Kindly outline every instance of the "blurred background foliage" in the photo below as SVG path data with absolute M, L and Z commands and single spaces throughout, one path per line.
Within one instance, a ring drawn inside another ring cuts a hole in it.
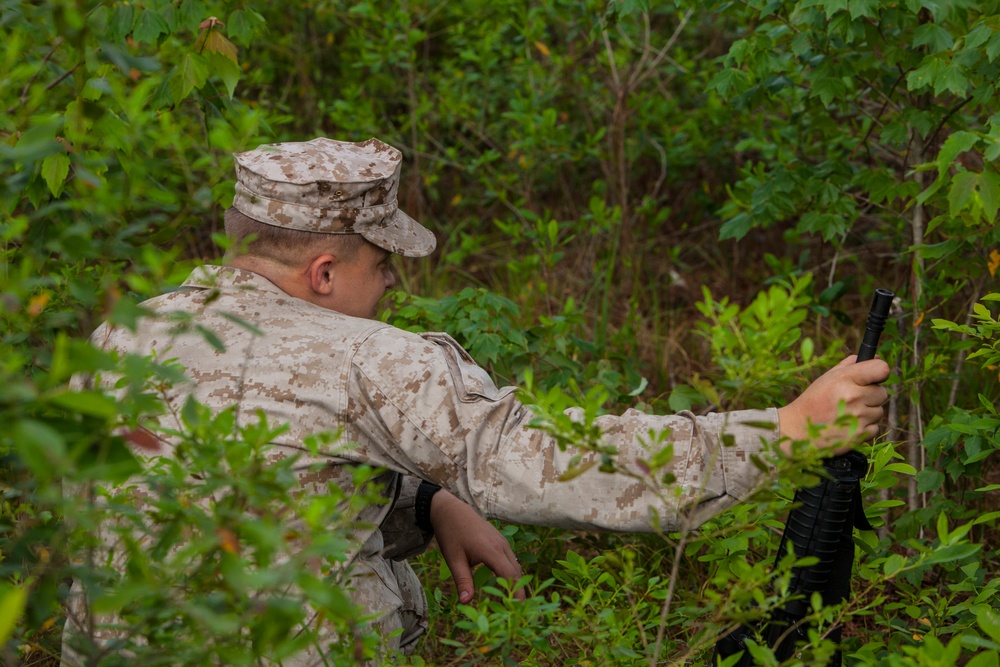
M 846 659 L 865 665 L 998 665 L 998 553 L 998 297 L 1000 177 L 1000 3 L 964 0 L 687 2 L 504 0 L 257 3 L 168 0 L 0 2 L 0 484 L 0 659 L 5 664 L 55 664 L 68 574 L 80 574 L 79 551 L 100 511 L 62 494 L 62 483 L 117 484 L 136 469 L 121 430 L 158 411 L 155 380 L 174 372 L 147 360 L 109 358 L 82 342 L 101 320 L 134 323 L 142 300 L 177 285 L 194 265 L 222 255 L 221 214 L 232 199 L 232 152 L 274 141 L 377 136 L 405 152 L 401 206 L 436 232 L 440 244 L 432 259 L 400 263 L 402 286 L 387 302 L 384 317 L 400 327 L 450 331 L 501 383 L 531 383 L 547 410 L 580 400 L 595 411 L 727 409 L 785 401 L 828 365 L 856 348 L 874 287 L 890 288 L 899 296 L 880 351 L 893 367 L 887 435 L 866 451 L 872 463 L 865 491 L 878 532 L 859 536 L 854 599 L 843 609 L 817 611 L 818 623 L 844 622 Z M 695 532 L 635 539 L 508 526 L 504 528 L 536 581 L 528 603 L 515 603 L 498 587 L 471 606 L 456 605 L 442 561 L 432 552 L 420 564 L 437 615 L 417 664 L 704 664 L 718 633 L 777 602 L 768 571 L 792 484 L 810 479 L 793 469 L 757 499 Z M 226 649 L 173 656 L 169 664 L 240 663 L 291 649 L 271 635 L 239 651 L 240 633 L 206 577 L 187 573 L 209 600 L 153 646 L 171 646 L 205 623 Z M 115 369 L 134 389 L 125 401 L 67 384 L 73 374 Z M 226 552 L 233 517 L 219 515 L 199 525 Z M 158 609 L 132 605 L 134 628 L 149 627 Z M 822 664 L 829 652 L 819 640 L 796 664 Z M 293 494 L 277 492 L 248 502 L 293 504 Z M 295 617 L 275 603 L 276 627 L 293 627 Z M 260 551 L 269 542 L 248 528 L 239 537 Z M 222 424 L 215 439 L 254 444 Z M 351 628 L 350 613 L 337 598 L 329 609 Z M 344 656 L 372 650 L 363 640 Z M 152 574 L 134 590 L 153 590 Z

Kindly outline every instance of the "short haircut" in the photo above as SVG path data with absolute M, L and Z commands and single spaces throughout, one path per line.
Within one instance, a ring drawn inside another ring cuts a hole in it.
M 341 259 L 351 260 L 367 242 L 360 234 L 332 234 L 289 229 L 260 222 L 246 215 L 231 206 L 224 214 L 225 231 L 232 243 L 229 254 L 233 256 L 245 254 L 254 257 L 268 259 L 287 266 L 294 266 L 300 264 L 313 252 L 318 253 L 332 251 Z

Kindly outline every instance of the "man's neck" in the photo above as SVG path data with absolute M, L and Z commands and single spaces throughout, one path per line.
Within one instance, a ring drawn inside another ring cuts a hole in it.
M 227 264 L 233 268 L 250 271 L 262 276 L 291 296 L 310 301 L 306 290 L 300 280 L 296 280 L 296 270 L 270 259 L 251 255 L 242 255 L 228 260 Z

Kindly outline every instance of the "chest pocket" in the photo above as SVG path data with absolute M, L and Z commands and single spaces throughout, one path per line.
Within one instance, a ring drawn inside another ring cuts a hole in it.
M 455 385 L 460 388 L 463 402 L 470 402 L 482 400 L 493 401 L 499 401 L 516 391 L 516 387 L 508 386 L 498 389 L 492 379 L 486 371 L 477 365 L 470 355 L 449 335 L 442 333 L 424 333 L 420 334 L 424 339 L 437 345 L 443 350 Z

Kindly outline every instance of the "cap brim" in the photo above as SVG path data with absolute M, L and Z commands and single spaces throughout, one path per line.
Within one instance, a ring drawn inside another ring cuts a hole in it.
M 401 210 L 397 210 L 388 221 L 381 221 L 375 226 L 355 230 L 371 243 L 396 254 L 407 257 L 423 257 L 432 253 L 436 247 L 436 238 L 433 233 Z

